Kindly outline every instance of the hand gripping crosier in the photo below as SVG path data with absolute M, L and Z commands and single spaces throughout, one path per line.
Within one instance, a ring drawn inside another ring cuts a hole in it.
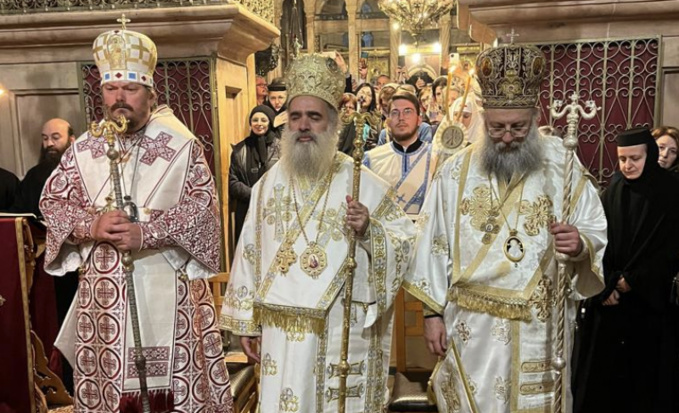
M 122 262 L 125 275 L 126 287 L 133 333 L 135 356 L 135 364 L 138 374 L 141 396 L 142 413 L 151 413 L 146 376 L 146 360 L 142 351 L 138 313 L 133 275 L 134 269 L 133 259 L 130 251 L 122 251 Z M 122 115 L 116 120 L 106 119 L 100 123 L 92 122 L 89 129 L 91 136 L 96 137 L 104 137 L 108 145 L 107 156 L 110 161 L 110 178 L 114 186 L 115 210 L 126 210 L 126 204 L 122 194 L 121 179 L 119 171 L 120 153 L 115 147 L 116 135 L 122 135 L 127 131 L 128 120 Z
M 574 152 L 578 145 L 577 128 L 580 117 L 591 120 L 599 109 L 592 100 L 585 101 L 585 108 L 578 104 L 578 95 L 574 92 L 570 97 L 571 103 L 562 108 L 563 104 L 562 100 L 555 100 L 550 109 L 551 116 L 555 119 L 559 119 L 567 114 L 567 131 L 562 143 L 566 149 L 565 176 L 563 192 L 562 209 L 562 222 L 567 224 L 571 213 L 571 192 L 573 176 Z M 568 256 L 561 253 L 555 253 L 558 262 L 557 311 L 558 316 L 557 323 L 557 336 L 555 352 L 556 356 L 553 360 L 552 366 L 559 374 L 559 378 L 556 382 L 554 404 L 554 413 L 561 413 L 562 409 L 563 393 L 562 381 L 564 377 L 564 370 L 568 364 L 565 355 L 565 300 L 570 291 L 569 285 L 570 277 L 568 270 Z
M 347 386 L 347 379 L 351 365 L 348 361 L 349 339 L 349 335 L 351 319 L 351 307 L 353 291 L 353 283 L 355 270 L 357 266 L 355 259 L 356 245 L 356 237 L 354 231 L 349 231 L 348 264 L 346 268 L 347 274 L 345 281 L 345 292 L 343 306 L 342 340 L 341 344 L 339 369 L 340 375 L 338 407 L 338 413 L 344 413 L 346 408 Z M 351 114 L 343 116 L 342 121 L 347 123 L 353 121 L 355 126 L 356 132 L 354 143 L 354 149 L 352 155 L 354 161 L 352 191 L 352 199 L 358 202 L 360 193 L 361 170 L 364 153 L 364 146 L 363 131 L 366 123 L 372 127 L 376 127 L 380 123 L 381 119 L 379 113 L 373 112 L 367 112 L 363 113 L 355 112 Z

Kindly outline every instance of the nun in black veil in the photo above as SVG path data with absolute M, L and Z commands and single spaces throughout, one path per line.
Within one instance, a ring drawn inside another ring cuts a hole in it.
M 610 185 L 601 196 L 608 223 L 608 244 L 603 261 L 606 286 L 602 293 L 586 301 L 580 314 L 573 358 L 573 377 L 574 413 L 602 412 L 668 413 L 679 411 L 679 404 L 673 401 L 676 396 L 678 367 L 677 332 L 677 308 L 670 303 L 672 281 L 679 268 L 679 182 L 658 165 L 658 148 L 650 131 L 644 127 L 622 132 L 617 138 L 620 171 L 616 173 Z

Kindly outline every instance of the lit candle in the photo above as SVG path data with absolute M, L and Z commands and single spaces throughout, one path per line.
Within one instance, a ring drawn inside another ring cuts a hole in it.
M 460 121 L 466 102 L 466 101 L 470 87 L 472 77 L 474 73 L 474 69 L 470 69 L 466 83 L 465 89 L 462 101 L 462 104 L 455 118 L 455 122 L 457 123 Z

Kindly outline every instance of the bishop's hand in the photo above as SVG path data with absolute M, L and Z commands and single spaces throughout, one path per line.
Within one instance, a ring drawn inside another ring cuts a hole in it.
M 447 349 L 447 335 L 445 326 L 442 317 L 435 316 L 437 317 L 428 317 L 424 319 L 424 336 L 427 347 L 432 354 L 443 357 L 446 353 Z
M 554 238 L 555 248 L 557 252 L 573 257 L 577 256 L 581 253 L 584 246 L 578 230 L 576 227 L 571 225 L 558 223 L 552 223 L 550 226 L 550 231 Z
M 367 230 L 370 222 L 369 217 L 369 212 L 367 207 L 357 201 L 353 200 L 351 196 L 347 195 L 346 197 L 346 201 L 348 205 L 345 219 L 348 226 L 353 229 L 358 237 L 363 237 Z
M 243 350 L 247 357 L 253 360 L 258 363 L 261 363 L 260 357 L 259 350 L 261 343 L 261 337 L 240 336 L 240 343 Z
M 91 233 L 93 239 L 97 241 L 105 241 L 110 242 L 117 248 L 122 251 L 137 251 L 141 248 L 142 242 L 142 232 L 140 226 L 136 223 L 131 222 L 128 215 L 124 211 L 117 210 L 115 211 L 107 212 L 98 217 L 92 224 Z

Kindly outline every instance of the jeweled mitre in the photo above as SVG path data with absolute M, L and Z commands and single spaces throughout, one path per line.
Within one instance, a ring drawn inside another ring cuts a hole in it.
M 533 45 L 522 45 L 510 44 L 488 49 L 479 54 L 476 64 L 477 76 L 482 91 L 483 103 L 483 108 L 531 108 L 537 105 L 541 83 L 546 71 L 546 60 L 543 53 Z
M 289 66 L 285 76 L 288 93 L 288 102 L 301 95 L 318 97 L 336 108 L 341 100 L 345 87 L 345 76 L 333 59 L 317 54 L 307 54 L 299 57 L 292 62 Z
M 120 81 L 134 82 L 153 87 L 153 73 L 156 67 L 157 55 L 156 46 L 152 40 L 144 34 L 124 29 L 118 29 L 103 33 L 96 38 L 93 45 L 93 53 L 95 62 L 100 72 L 102 85 L 109 82 Z

